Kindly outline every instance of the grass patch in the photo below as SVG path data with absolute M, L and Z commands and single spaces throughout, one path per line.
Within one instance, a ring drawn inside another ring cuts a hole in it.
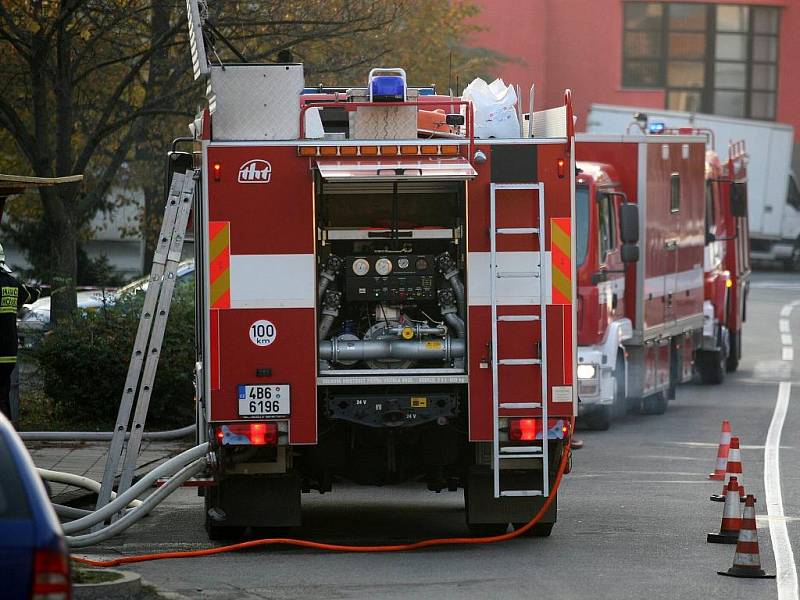
M 94 584 L 111 582 L 122 578 L 123 576 L 119 573 L 100 570 L 73 569 L 72 577 L 75 584 Z

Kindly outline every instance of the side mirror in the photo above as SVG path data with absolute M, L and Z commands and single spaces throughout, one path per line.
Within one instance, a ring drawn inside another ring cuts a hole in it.
M 633 244 L 629 243 L 624 243 L 621 248 L 621 259 L 625 264 L 638 262 L 639 258 L 639 249 L 638 245 Z
M 635 204 L 625 202 L 620 205 L 620 231 L 623 244 L 637 244 L 639 241 L 639 229 L 638 206 Z
M 731 194 L 730 198 L 731 206 L 731 214 L 735 217 L 747 217 L 747 184 L 744 182 L 733 182 L 731 185 Z
M 446 124 L 450 126 L 463 126 L 465 123 L 465 116 L 461 114 L 447 114 L 445 118 L 446 120 Z

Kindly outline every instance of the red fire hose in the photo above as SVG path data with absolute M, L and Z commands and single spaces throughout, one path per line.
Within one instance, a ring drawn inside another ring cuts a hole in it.
M 288 538 L 265 538 L 198 550 L 167 552 L 127 556 L 108 560 L 93 560 L 72 555 L 72 560 L 81 564 L 97 567 L 110 567 L 154 560 L 207 556 L 261 546 L 274 545 L 284 545 L 338 552 L 360 552 L 367 553 L 408 551 L 436 546 L 449 545 L 489 544 L 510 540 L 522 535 L 537 524 L 553 502 L 568 463 L 570 452 L 570 443 L 575 420 L 573 416 L 570 423 L 569 434 L 565 441 L 565 449 L 561 459 L 551 493 L 546 499 L 540 510 L 522 527 L 506 534 L 484 537 L 435 538 L 412 543 L 380 546 L 361 546 L 334 544 Z

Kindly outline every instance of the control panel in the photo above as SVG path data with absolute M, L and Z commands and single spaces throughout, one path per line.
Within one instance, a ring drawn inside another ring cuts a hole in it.
M 371 301 L 398 304 L 422 301 L 433 301 L 435 297 L 435 275 L 434 256 L 409 254 L 389 255 L 378 254 L 367 256 L 353 256 L 346 259 L 345 275 L 346 279 L 346 296 L 348 301 Z

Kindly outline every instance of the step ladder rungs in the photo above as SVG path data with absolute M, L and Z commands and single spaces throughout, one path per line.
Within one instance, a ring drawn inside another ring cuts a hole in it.
M 541 490 L 500 490 L 500 496 L 509 497 L 527 497 L 542 496 L 543 494 Z
M 500 448 L 501 455 L 514 454 L 537 454 L 535 453 L 541 454 L 541 446 L 507 446 Z
M 497 228 L 496 231 L 498 234 L 511 235 L 517 235 L 536 234 L 540 233 L 538 228 L 511 227 L 512 228 Z
M 535 279 L 540 277 L 539 272 L 527 272 L 505 271 L 501 271 L 497 270 L 496 273 L 496 278 L 522 278 Z
M 540 317 L 537 315 L 502 315 L 497 317 L 497 321 L 517 322 L 528 321 L 539 321 Z
M 537 459 L 541 460 L 544 456 L 541 454 L 501 454 L 499 457 L 500 460 L 509 459 Z
M 541 408 L 541 403 L 531 403 L 519 402 L 517 403 L 500 403 L 498 408 L 505 409 L 537 409 Z
M 537 365 L 541 364 L 541 360 L 533 358 L 510 358 L 508 359 L 499 359 L 498 362 L 499 365 L 505 365 L 509 366 L 520 365 Z

